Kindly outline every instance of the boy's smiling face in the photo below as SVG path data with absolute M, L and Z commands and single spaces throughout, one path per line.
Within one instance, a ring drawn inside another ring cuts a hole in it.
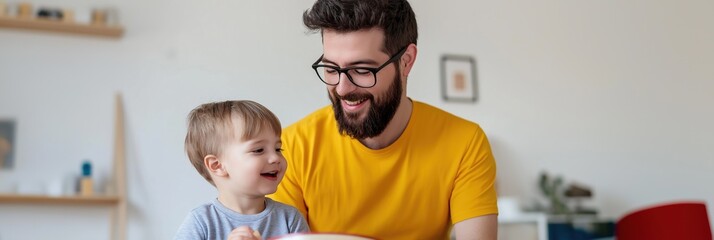
M 275 192 L 279 183 L 282 179 L 286 170 L 286 161 L 282 154 L 281 143 L 280 137 L 276 133 L 268 128 L 262 128 L 265 130 L 253 138 L 245 140 L 235 139 L 225 145 L 222 154 L 218 158 L 227 174 L 224 188 L 234 194 L 247 197 L 256 196 L 262 197 Z

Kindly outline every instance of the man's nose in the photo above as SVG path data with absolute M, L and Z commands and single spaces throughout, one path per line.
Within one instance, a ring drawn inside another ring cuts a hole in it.
M 334 86 L 336 87 L 336 92 L 341 96 L 343 96 L 355 90 L 357 87 L 349 78 L 349 76 L 345 73 L 340 73 L 339 77 L 340 77 L 338 85 Z

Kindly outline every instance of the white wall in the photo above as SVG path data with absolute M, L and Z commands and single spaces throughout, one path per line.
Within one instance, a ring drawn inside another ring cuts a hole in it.
M 408 95 L 480 123 L 489 135 L 499 166 L 499 193 L 528 201 L 538 196 L 534 183 L 539 172 L 544 170 L 593 187 L 596 195 L 591 204 L 599 207 L 605 217 L 616 217 L 644 205 L 678 199 L 700 199 L 708 202 L 710 216 L 714 216 L 714 155 L 714 107 L 714 27 L 713 2 L 709 1 L 486 1 L 437 1 L 413 0 L 420 32 L 418 61 L 409 80 Z M 301 22 L 302 11 L 310 6 L 313 0 L 289 1 L 110 1 L 100 3 L 117 7 L 127 34 L 118 40 L 0 29 L 0 118 L 14 118 L 18 121 L 16 169 L 0 171 L 0 184 L 42 185 L 78 173 L 81 159 L 92 158 L 101 180 L 110 171 L 112 151 L 113 93 L 122 92 L 125 98 L 130 209 L 129 239 L 170 239 L 188 210 L 216 195 L 214 190 L 194 171 L 183 152 L 186 113 L 202 102 L 230 99 L 254 99 L 273 109 L 286 126 L 328 102 L 325 91 L 308 66 L 321 54 L 320 35 L 306 35 Z M 72 239 L 100 239 L 108 232 L 105 208 L 65 208 L 75 216 L 67 221 L 64 207 L 0 205 L 0 240 L 47 238 L 61 232 Z M 441 100 L 439 89 L 439 57 L 445 53 L 467 54 L 477 57 L 480 90 L 477 104 L 448 103 Z M 79 8 L 97 6 L 92 0 L 63 1 L 62 6 Z

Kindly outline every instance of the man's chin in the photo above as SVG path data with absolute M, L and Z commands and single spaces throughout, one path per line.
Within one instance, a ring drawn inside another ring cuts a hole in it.
M 358 127 L 363 125 L 366 117 L 364 113 L 358 112 L 353 113 L 343 112 L 344 118 L 346 124 L 354 127 Z
M 342 133 L 350 136 L 355 137 L 360 134 L 360 130 L 364 128 L 364 120 L 358 118 L 354 118 L 349 116 L 345 113 L 343 117 L 344 117 L 342 121 L 338 122 L 339 127 Z

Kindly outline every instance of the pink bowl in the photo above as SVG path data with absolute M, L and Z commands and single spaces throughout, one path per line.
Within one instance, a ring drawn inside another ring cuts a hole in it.
M 274 238 L 269 238 L 272 240 L 376 240 L 373 238 L 368 237 L 349 234 L 327 233 L 294 233 Z

